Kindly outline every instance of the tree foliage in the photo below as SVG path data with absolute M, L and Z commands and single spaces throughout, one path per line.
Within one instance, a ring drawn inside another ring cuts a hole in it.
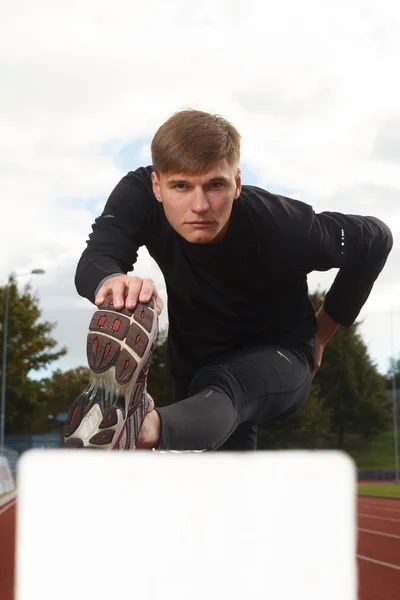
M 11 278 L 9 289 L 9 304 L 7 350 L 6 391 L 6 411 L 5 428 L 8 433 L 28 432 L 31 421 L 36 415 L 40 407 L 41 401 L 38 394 L 39 386 L 38 382 L 29 378 L 29 371 L 38 370 L 48 366 L 66 353 L 66 349 L 55 350 L 57 343 L 51 334 L 56 324 L 40 320 L 41 314 L 38 298 L 32 295 L 30 285 L 25 286 L 24 290 L 20 292 L 14 279 Z M 5 287 L 0 289 L 0 321 L 4 330 Z M 3 354 L 3 348 L 1 343 L 0 354 L 0 363 L 2 366 Z
M 82 366 L 65 372 L 58 370 L 54 371 L 51 377 L 42 379 L 40 383 L 39 395 L 40 407 L 36 418 L 31 425 L 31 433 L 40 433 L 45 432 L 49 424 L 49 417 L 55 418 L 58 413 L 67 413 L 75 399 L 82 393 L 88 384 L 90 379 L 90 368 Z
M 340 327 L 325 348 L 321 368 L 317 373 L 314 380 L 319 387 L 325 409 L 330 411 L 330 432 L 333 447 L 341 449 L 345 447 L 347 435 L 357 435 L 365 439 L 370 439 L 387 428 L 390 416 L 385 379 L 378 371 L 375 365 L 369 356 L 367 348 L 358 330 L 360 324 L 357 322 L 349 327 Z M 324 301 L 324 294 L 314 293 L 310 297 L 316 311 Z
M 386 375 L 386 387 L 391 390 L 393 385 L 393 378 L 394 380 L 396 389 L 399 390 L 400 388 L 400 357 L 398 356 L 396 357 L 392 357 L 390 366 Z

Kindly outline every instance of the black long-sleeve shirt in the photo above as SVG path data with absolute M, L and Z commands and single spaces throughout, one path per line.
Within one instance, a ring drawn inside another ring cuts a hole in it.
M 77 266 L 75 282 L 78 293 L 93 302 L 98 283 L 108 275 L 132 271 L 139 247 L 144 245 L 159 266 L 165 278 L 168 300 L 169 336 L 169 358 L 171 373 L 177 379 L 190 377 L 198 367 L 224 352 L 249 344 L 269 341 L 310 343 L 316 331 L 315 313 L 308 296 L 307 273 L 340 268 L 326 297 L 324 307 L 329 316 L 342 326 L 349 326 L 355 321 L 388 257 L 393 241 L 389 228 L 375 217 L 326 212 L 316 214 L 310 205 L 251 186 L 243 186 L 239 198 L 234 201 L 229 227 L 225 238 L 217 244 L 206 245 L 188 243 L 168 223 L 162 207 L 153 194 L 151 180 L 152 166 L 127 173 L 113 190 L 101 215 L 95 221 L 86 247 Z

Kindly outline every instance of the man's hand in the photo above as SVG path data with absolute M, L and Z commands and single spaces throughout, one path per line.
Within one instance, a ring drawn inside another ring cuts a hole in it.
M 338 328 L 338 324 L 326 313 L 323 307 L 321 307 L 316 314 L 316 317 L 318 326 L 315 338 L 314 363 L 314 367 L 313 378 L 321 365 L 323 353 L 326 345 Z
M 319 369 L 321 367 L 323 354 L 326 344 L 323 343 L 318 336 L 318 334 L 316 334 L 314 342 L 315 345 L 314 350 L 314 365 L 313 378 Z
M 104 281 L 95 298 L 95 303 L 97 306 L 101 305 L 109 294 L 112 294 L 114 307 L 121 310 L 124 306 L 129 310 L 133 310 L 139 301 L 145 303 L 149 301 L 152 295 L 155 297 L 155 303 L 158 316 L 163 309 L 163 302 L 157 291 L 153 280 L 148 278 L 144 279 L 136 276 L 130 276 L 123 274 L 108 278 Z M 125 298 L 125 290 L 129 290 Z

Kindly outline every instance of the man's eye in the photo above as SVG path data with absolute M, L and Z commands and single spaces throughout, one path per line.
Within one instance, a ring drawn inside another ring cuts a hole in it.
M 212 188 L 217 189 L 221 189 L 223 187 L 223 183 L 219 182 L 213 182 L 211 185 Z
M 176 184 L 175 188 L 178 189 L 184 189 L 186 188 L 186 184 L 180 183 L 178 184 Z

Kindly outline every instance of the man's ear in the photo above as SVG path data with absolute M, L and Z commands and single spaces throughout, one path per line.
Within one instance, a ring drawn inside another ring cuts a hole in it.
M 152 182 L 153 192 L 158 202 L 162 203 L 162 200 L 160 190 L 160 182 L 155 172 L 153 170 L 152 175 Z
M 239 167 L 237 170 L 236 178 L 235 176 L 236 188 L 235 199 L 236 199 L 240 196 L 242 184 L 241 179 L 241 171 Z

